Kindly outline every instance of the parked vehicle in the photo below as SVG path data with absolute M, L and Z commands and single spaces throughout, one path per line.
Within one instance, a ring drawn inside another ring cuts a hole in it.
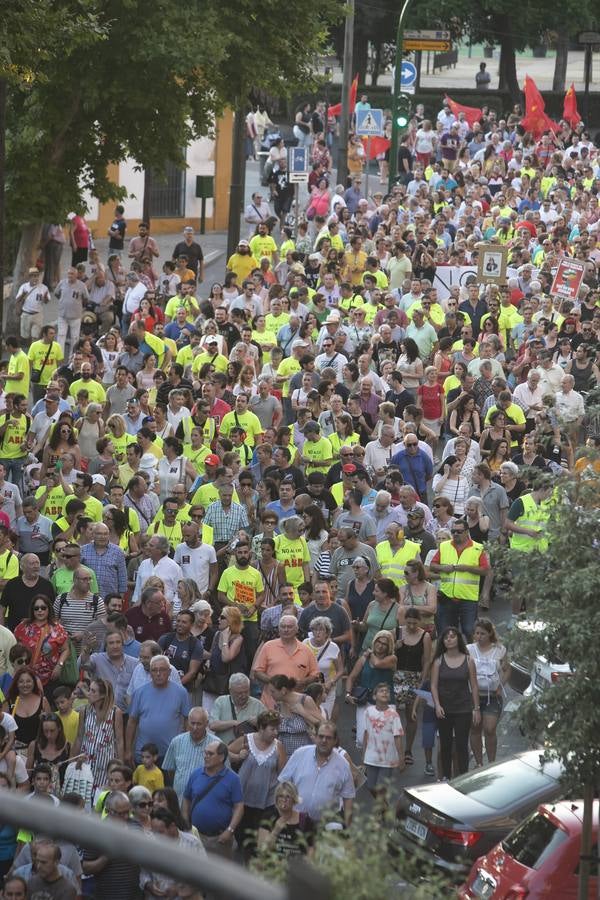
M 576 900 L 578 893 L 578 876 L 583 814 L 583 801 L 563 801 L 555 804 L 543 804 L 492 850 L 474 863 L 466 883 L 459 890 L 459 900 L 520 900 L 524 898 L 531 900 Z M 591 899 L 597 897 L 597 861 L 590 879 L 587 897 Z M 593 843 L 597 847 L 598 815 L 599 803 L 595 801 L 593 818 L 594 826 Z
M 487 852 L 542 802 L 551 802 L 559 797 L 561 790 L 560 779 L 562 768 L 558 762 L 549 762 L 542 766 L 540 752 L 533 750 L 461 775 L 446 783 L 427 784 L 405 789 L 400 796 L 397 807 L 397 828 L 390 837 L 391 843 L 441 870 L 458 882 L 463 880 L 474 860 Z
M 516 653 L 511 655 L 509 683 L 512 689 L 526 696 L 533 696 L 537 698 L 542 691 L 562 677 L 568 676 L 572 672 L 569 664 L 565 662 L 561 656 L 559 646 L 550 657 L 538 656 L 534 659 L 521 657 Z M 523 620 L 519 622 L 516 627 L 519 630 L 526 631 L 539 630 L 545 627 L 544 623 L 540 621 Z

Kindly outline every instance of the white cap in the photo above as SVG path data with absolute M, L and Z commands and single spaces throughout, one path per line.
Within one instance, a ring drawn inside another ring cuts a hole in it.
M 149 452 L 142 455 L 141 460 L 140 458 L 139 468 L 147 472 L 151 472 L 156 469 L 158 462 L 157 458 L 154 454 Z
M 105 487 L 106 485 L 106 480 L 104 476 L 100 474 L 97 474 L 92 476 L 92 483 L 95 484 L 99 484 Z

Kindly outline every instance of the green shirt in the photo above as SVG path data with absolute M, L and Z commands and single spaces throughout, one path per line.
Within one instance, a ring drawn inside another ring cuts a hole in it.
M 56 570 L 51 578 L 51 582 L 55 590 L 57 597 L 63 593 L 67 593 L 72 589 L 74 576 L 73 571 L 63 567 Z M 87 571 L 91 573 L 92 578 L 90 590 L 94 593 L 99 592 L 96 574 L 89 567 L 83 566 Z

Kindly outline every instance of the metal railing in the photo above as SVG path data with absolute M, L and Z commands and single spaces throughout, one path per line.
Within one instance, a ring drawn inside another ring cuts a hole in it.
M 211 893 L 241 900 L 287 900 L 288 894 L 285 887 L 266 882 L 240 866 L 210 854 L 199 859 L 193 852 L 178 847 L 175 841 L 163 840 L 159 842 L 132 828 L 64 807 L 59 807 L 33 799 L 28 799 L 12 791 L 0 788 L 0 821 L 6 823 L 60 840 L 64 840 L 96 851 L 111 858 L 131 862 L 151 871 L 170 876 L 180 882 Z

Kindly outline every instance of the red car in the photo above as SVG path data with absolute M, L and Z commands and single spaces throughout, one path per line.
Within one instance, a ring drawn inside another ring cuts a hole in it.
M 475 861 L 466 883 L 459 889 L 458 896 L 463 900 L 543 900 L 576 900 L 578 893 L 578 872 L 583 811 L 583 801 L 563 801 L 553 804 L 543 804 L 488 853 Z M 597 897 L 597 865 L 592 865 L 588 896 L 590 900 Z M 595 800 L 593 818 L 593 847 L 597 846 L 598 818 L 599 803 Z

